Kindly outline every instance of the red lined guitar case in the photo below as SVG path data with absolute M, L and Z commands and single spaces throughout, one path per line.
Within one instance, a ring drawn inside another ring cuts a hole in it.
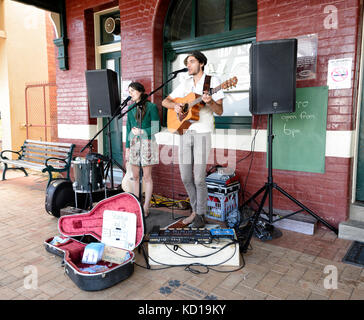
M 57 255 L 63 257 L 64 261 L 65 272 L 80 289 L 87 291 L 95 291 L 104 289 L 112 286 L 131 276 L 134 270 L 134 251 L 128 250 L 130 258 L 121 264 L 117 264 L 104 261 L 97 262 L 106 269 L 104 271 L 92 273 L 80 270 L 93 265 L 82 263 L 83 252 L 88 242 L 100 242 L 102 234 L 103 214 L 105 210 L 110 210 L 133 213 L 136 215 L 136 227 L 137 225 L 135 244 L 135 249 L 141 242 L 144 235 L 144 230 L 142 214 L 142 209 L 139 202 L 135 196 L 129 193 L 122 193 L 103 200 L 102 199 L 90 212 L 61 217 L 58 221 L 58 229 L 62 236 L 61 238 L 67 239 L 64 243 L 51 244 L 54 237 L 47 239 L 44 244 L 47 251 Z M 86 241 L 82 240 L 89 239 Z

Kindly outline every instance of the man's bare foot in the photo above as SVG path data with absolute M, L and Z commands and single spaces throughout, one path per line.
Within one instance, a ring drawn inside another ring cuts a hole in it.
M 186 218 L 182 221 L 183 224 L 188 225 L 193 222 L 194 219 L 196 215 L 196 213 L 192 212 L 190 216 Z

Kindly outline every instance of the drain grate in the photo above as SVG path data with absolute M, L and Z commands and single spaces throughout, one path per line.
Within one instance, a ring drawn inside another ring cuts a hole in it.
M 356 241 L 354 241 L 346 254 L 342 260 L 342 262 L 355 265 L 360 267 L 364 267 L 364 243 Z

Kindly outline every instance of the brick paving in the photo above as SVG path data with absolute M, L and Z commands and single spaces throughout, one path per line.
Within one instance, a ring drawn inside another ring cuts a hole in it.
M 57 219 L 45 212 L 45 189 L 47 177 L 39 173 L 32 174 L 28 177 L 23 177 L 23 173 L 9 172 L 7 181 L 0 181 L 0 250 L 1 254 L 0 267 L 0 300 L 7 300 L 122 300 L 201 300 L 205 299 L 236 300 L 364 300 L 364 268 L 342 263 L 342 259 L 352 242 L 337 238 L 333 232 L 319 228 L 313 236 L 282 230 L 282 237 L 266 242 L 253 238 L 251 242 L 251 249 L 244 255 L 245 267 L 238 271 L 229 273 L 221 273 L 211 270 L 205 274 L 193 274 L 180 267 L 161 270 L 149 270 L 136 266 L 133 274 L 129 278 L 110 288 L 95 292 L 82 291 L 69 279 L 61 265 L 61 259 L 47 252 L 43 245 L 44 240 L 58 234 Z M 337 289 L 325 289 L 324 284 L 329 273 L 324 271 L 327 266 L 334 266 L 338 276 Z M 37 273 L 36 283 L 29 283 L 28 276 L 32 271 Z M 136 251 L 136 263 L 144 266 L 144 257 Z M 222 272 L 233 268 L 230 267 L 214 267 Z

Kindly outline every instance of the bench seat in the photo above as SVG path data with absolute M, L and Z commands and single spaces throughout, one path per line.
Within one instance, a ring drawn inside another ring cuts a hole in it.
M 0 153 L 0 160 L 4 165 L 2 180 L 5 180 L 6 171 L 11 169 L 16 170 L 22 170 L 26 176 L 28 175 L 25 169 L 26 168 L 35 170 L 50 174 L 47 186 L 48 187 L 51 181 L 55 179 L 52 174 L 54 172 L 66 172 L 67 176 L 67 179 L 70 179 L 70 171 L 72 156 L 75 145 L 70 143 L 50 142 L 31 140 L 27 139 L 21 147 L 20 151 L 4 150 Z M 19 157 L 16 159 L 9 159 L 7 154 L 15 154 Z

